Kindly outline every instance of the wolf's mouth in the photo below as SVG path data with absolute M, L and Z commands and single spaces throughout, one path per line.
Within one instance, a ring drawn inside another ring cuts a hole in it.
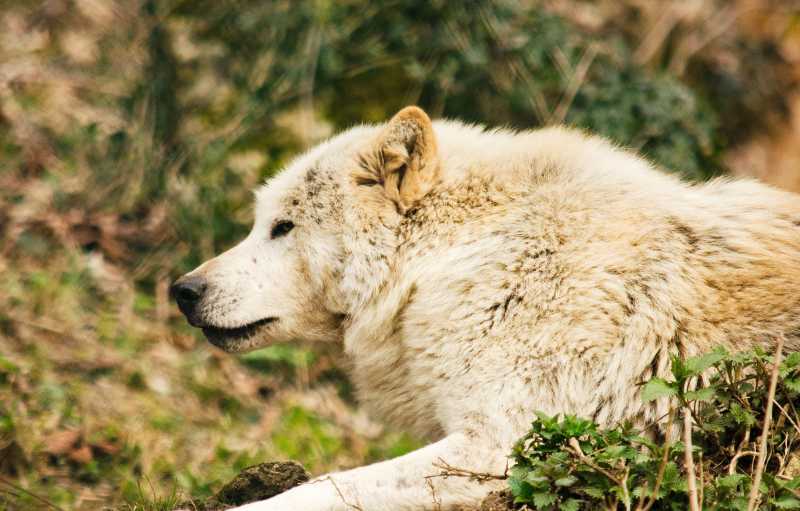
M 202 328 L 203 333 L 210 342 L 218 347 L 225 348 L 233 342 L 242 341 L 250 338 L 256 334 L 262 327 L 273 322 L 277 321 L 277 317 L 268 317 L 239 327 L 231 328 L 226 328 L 207 326 Z

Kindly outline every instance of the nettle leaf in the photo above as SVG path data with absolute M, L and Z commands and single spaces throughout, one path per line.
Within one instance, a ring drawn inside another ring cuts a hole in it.
M 728 356 L 727 352 L 723 349 L 718 349 L 706 354 L 689 358 L 685 361 L 685 369 L 688 376 L 697 376 L 712 366 L 724 359 Z
M 725 432 L 725 426 L 731 421 L 721 418 L 716 420 L 704 422 L 701 426 L 702 431 L 708 433 L 712 433 L 719 434 Z
M 677 382 L 682 382 L 689 376 L 687 367 L 684 362 L 681 358 L 677 356 L 673 356 L 671 360 L 671 371 Z
M 756 424 L 756 418 L 750 411 L 746 410 L 740 405 L 734 402 L 730 406 L 729 410 L 734 419 L 737 423 L 742 424 L 749 427 Z
M 800 499 L 790 495 L 786 495 L 772 500 L 769 502 L 779 509 L 800 509 Z
M 746 383 L 742 383 L 739 387 L 739 392 L 742 394 L 749 394 L 754 392 L 755 391 L 755 387 L 750 383 L 744 382 Z
M 800 392 L 800 378 L 787 378 L 782 381 L 785 387 L 793 392 Z
M 568 415 L 564 417 L 561 427 L 563 434 L 569 437 L 579 437 L 592 432 L 596 431 L 596 425 L 592 421 Z
M 797 371 L 800 366 L 800 351 L 791 353 L 782 361 L 780 369 L 780 374 L 783 378 L 790 374 Z
M 701 401 L 705 402 L 712 401 L 715 396 L 717 388 L 713 386 L 709 386 L 694 391 L 690 391 L 685 393 L 685 398 L 689 401 Z
M 527 477 L 529 469 L 528 467 L 524 467 L 518 464 L 514 466 L 509 470 L 509 480 L 523 480 Z
M 667 381 L 661 378 L 653 378 L 644 385 L 641 396 L 642 400 L 646 402 L 655 400 L 664 397 L 671 397 L 677 395 L 678 391 L 678 387 L 676 383 Z
M 746 511 L 748 508 L 748 499 L 745 497 L 736 497 L 731 500 L 730 506 L 738 511 Z
M 535 487 L 539 487 L 544 484 L 549 486 L 549 478 L 540 474 L 538 470 L 536 470 L 531 472 L 525 477 L 525 481 L 529 483 Z
M 515 478 L 509 478 L 508 483 L 513 496 L 515 497 L 515 502 L 521 503 L 528 502 L 533 492 L 533 487 L 526 482 Z
M 586 494 L 597 499 L 603 499 L 605 495 L 604 489 L 589 486 L 580 489 Z
M 718 486 L 725 488 L 736 488 L 739 484 L 748 479 L 748 477 L 742 474 L 732 474 L 727 476 L 719 478 L 717 481 Z
M 574 485 L 579 479 L 575 477 L 570 475 L 554 480 L 554 484 L 559 487 L 568 487 Z
M 633 444 L 639 444 L 651 450 L 656 450 L 660 447 L 656 443 L 645 437 L 640 435 L 638 434 L 632 434 L 628 436 L 627 440 Z
M 541 508 L 549 506 L 555 503 L 557 499 L 556 495 L 548 492 L 546 493 L 537 493 L 533 495 L 533 503 L 537 508 Z
M 613 445 L 608 447 L 603 451 L 602 456 L 603 459 L 609 459 L 613 460 L 619 458 L 626 458 L 630 455 L 631 456 L 635 455 L 635 451 L 632 451 L 629 447 L 622 445 Z
M 669 461 L 666 466 L 662 483 L 662 495 L 664 490 L 676 488 L 681 482 L 680 476 L 680 472 L 675 462 Z
M 569 499 L 560 504 L 560 510 L 565 511 L 579 511 L 582 507 L 582 501 L 575 499 Z

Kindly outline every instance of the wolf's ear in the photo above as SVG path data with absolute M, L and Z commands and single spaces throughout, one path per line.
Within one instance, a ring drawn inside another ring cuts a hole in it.
M 432 189 L 439 176 L 439 162 L 436 142 L 431 121 L 427 114 L 421 109 L 415 106 L 409 106 L 399 111 L 389 122 L 373 143 L 361 156 L 361 169 L 355 176 L 357 185 L 378 185 L 382 186 L 388 199 L 394 202 L 399 212 L 404 214 Z

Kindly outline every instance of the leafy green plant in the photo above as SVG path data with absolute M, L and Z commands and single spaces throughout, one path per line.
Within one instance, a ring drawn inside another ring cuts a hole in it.
M 590 421 L 572 416 L 552 417 L 540 414 L 529 433 L 518 442 L 513 451 L 515 465 L 510 471 L 509 486 L 516 503 L 539 509 L 605 509 L 668 510 L 689 509 L 695 497 L 701 509 L 726 510 L 769 509 L 800 509 L 800 457 L 797 452 L 800 441 L 800 418 L 794 404 L 800 391 L 800 353 L 792 353 L 773 371 L 775 357 L 760 350 L 733 354 L 718 350 L 711 353 L 683 360 L 677 357 L 672 360 L 672 379 L 653 378 L 644 385 L 642 395 L 644 400 L 669 399 L 672 405 L 671 412 L 660 425 L 660 432 L 644 432 L 627 423 L 605 429 Z M 675 432 L 688 423 L 691 432 L 678 442 Z M 772 394 L 774 407 L 766 407 Z M 774 372 L 776 377 L 774 389 L 770 386 Z M 687 471 L 687 466 L 694 466 L 694 472 Z

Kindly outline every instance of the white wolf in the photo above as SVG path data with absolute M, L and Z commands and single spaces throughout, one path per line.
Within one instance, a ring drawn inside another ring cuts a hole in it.
M 184 314 L 216 345 L 232 353 L 292 339 L 342 342 L 353 364 L 352 377 L 363 405 L 387 421 L 434 440 L 429 446 L 392 460 L 325 476 L 263 502 L 244 506 L 249 510 L 379 510 L 434 509 L 475 504 L 503 482 L 436 477 L 442 464 L 478 472 L 503 474 L 511 445 L 528 429 L 535 410 L 582 415 L 608 425 L 625 418 L 644 423 L 660 418 L 664 403 L 642 403 L 637 383 L 667 371 L 670 355 L 690 356 L 720 346 L 740 350 L 784 335 L 790 350 L 800 346 L 800 197 L 751 181 L 721 180 L 690 186 L 604 140 L 559 127 L 520 133 L 431 120 L 421 109 L 409 106 L 384 125 L 355 127 L 306 153 L 258 191 L 253 231 L 240 244 L 178 280 L 172 290 Z

